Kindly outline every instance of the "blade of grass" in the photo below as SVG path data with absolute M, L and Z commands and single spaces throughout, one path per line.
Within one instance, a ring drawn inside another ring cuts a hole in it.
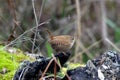
M 49 43 L 47 42 L 46 41 L 46 45 L 48 56 L 51 57 L 52 57 L 53 50 L 52 49 Z
M 119 42 L 120 40 L 120 36 L 119 38 L 120 34 L 120 29 L 118 25 L 117 25 L 111 20 L 107 18 L 106 22 L 110 28 L 111 27 L 115 32 L 115 42 Z

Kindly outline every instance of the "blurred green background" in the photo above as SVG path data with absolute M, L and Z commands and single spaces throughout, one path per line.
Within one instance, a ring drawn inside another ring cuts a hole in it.
M 39 54 L 43 56 L 51 56 L 54 52 L 48 42 L 47 42 L 49 38 L 44 29 L 49 29 L 53 35 L 71 35 L 76 34 L 76 41 L 74 45 L 71 50 L 73 54 L 70 59 L 71 62 L 75 62 L 82 63 L 86 62 L 88 59 L 92 59 L 99 56 L 100 55 L 105 51 L 112 49 L 113 50 L 120 51 L 119 49 L 120 45 L 120 15 L 120 0 L 34 0 L 34 6 L 33 8 L 32 0 L 0 0 L 0 44 L 5 46 L 6 48 L 6 44 L 9 47 L 15 47 L 25 52 Z M 36 15 L 39 26 L 37 28 L 37 33 L 36 30 L 36 20 L 35 15 Z M 43 22 L 43 25 L 39 25 L 42 24 Z M 34 12 L 35 9 L 35 14 Z M 13 41 L 12 43 L 10 42 Z

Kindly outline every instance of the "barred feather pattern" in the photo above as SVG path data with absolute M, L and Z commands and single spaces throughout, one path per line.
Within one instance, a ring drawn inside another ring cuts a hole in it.
M 52 48 L 57 52 L 66 52 L 71 49 L 72 45 L 73 47 L 74 41 L 75 41 L 73 36 L 66 35 L 63 35 L 59 36 L 55 36 L 51 39 L 49 40 L 49 44 L 50 43 Z

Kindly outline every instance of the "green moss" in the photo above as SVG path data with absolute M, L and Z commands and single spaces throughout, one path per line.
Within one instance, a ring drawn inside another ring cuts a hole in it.
M 0 80 L 12 80 L 14 73 L 15 75 L 15 70 L 13 71 L 11 71 L 5 74 L 0 74 Z
M 8 71 L 4 74 L 1 74 L 0 72 L 0 80 L 12 80 L 13 77 L 15 72 L 17 69 L 19 65 L 19 63 L 23 61 L 23 60 L 30 59 L 24 55 L 22 51 L 15 49 L 17 50 L 16 53 L 10 53 L 3 49 L 1 48 L 4 46 L 0 46 L 0 71 L 1 73 L 4 68 Z

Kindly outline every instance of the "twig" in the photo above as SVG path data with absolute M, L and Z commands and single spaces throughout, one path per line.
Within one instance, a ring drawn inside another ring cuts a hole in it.
M 86 31 L 89 37 L 91 38 L 92 42 L 96 42 L 96 39 L 94 34 L 90 29 L 86 29 Z
M 32 49 L 32 53 L 34 53 L 35 41 L 36 40 L 38 27 L 37 27 L 38 25 L 38 21 L 35 9 L 35 7 L 34 3 L 35 5 L 34 0 L 32 0 L 32 5 L 34 13 L 36 24 L 36 28 L 34 37 L 33 42 Z M 40 12 L 40 16 L 38 17 L 41 17 L 44 4 L 44 1 L 42 1 L 41 9 Z
M 47 71 L 51 63 L 53 62 L 54 58 L 52 58 L 48 64 L 46 68 L 42 74 L 41 78 L 38 80 L 42 80 L 42 79 Z
M 15 38 L 14 36 L 16 28 L 18 26 L 17 23 L 16 25 L 17 19 L 15 11 L 15 4 L 13 0 L 7 0 L 10 8 L 11 10 L 10 9 L 11 14 L 13 17 L 13 21 L 14 25 L 10 36 L 9 35 L 8 41 L 10 41 Z
M 111 46 L 112 44 L 112 48 L 113 46 L 116 50 L 120 52 L 120 49 L 112 42 L 107 38 L 105 39 Z
M 38 21 L 40 22 L 40 20 L 42 13 L 46 0 L 42 0 L 42 2 L 39 15 L 38 17 L 39 17 Z
M 106 22 L 106 16 L 107 18 L 106 13 L 105 0 L 100 0 L 100 4 L 101 12 L 101 22 L 102 30 L 102 34 L 103 42 L 106 47 L 108 47 L 108 44 L 106 44 L 106 40 L 104 40 L 108 38 L 108 32 Z
M 81 32 L 81 17 L 80 8 L 80 4 L 79 0 L 75 0 L 76 4 L 76 8 L 77 16 L 77 27 L 76 34 L 77 36 L 76 41 L 75 54 L 76 55 L 77 55 L 79 48 L 80 43 L 79 45 L 78 43 L 80 38 Z
M 56 61 L 54 59 L 54 80 L 56 80 L 56 72 L 57 68 L 56 65 Z
M 55 59 L 56 64 L 60 67 L 60 70 L 62 68 L 60 64 L 58 62 L 56 58 L 56 57 L 53 56 Z M 65 74 L 68 79 L 68 80 L 72 80 L 71 79 L 68 74 L 65 73 Z
M 37 28 L 38 24 L 37 15 L 36 14 L 35 7 L 34 3 L 35 5 L 34 0 L 32 0 L 32 5 L 34 13 L 36 25 L 35 35 L 34 36 L 32 48 L 32 53 L 34 53 L 35 39 L 36 41 L 38 27 Z
M 81 54 L 75 55 L 72 59 L 71 57 L 70 61 L 74 60 L 74 58 L 76 58 L 85 52 L 89 50 L 98 44 L 102 41 L 102 39 L 94 43 L 87 48 L 81 52 L 79 53 Z
M 37 28 L 39 26 L 44 25 L 42 24 L 47 24 L 50 20 L 50 19 L 46 21 L 42 23 L 41 23 L 36 27 L 36 26 L 30 29 L 25 31 L 24 33 L 19 36 L 14 40 L 12 41 L 8 44 L 2 48 L 0 48 L 0 50 L 1 50 L 13 44 L 18 40 L 25 34 L 32 30 Z
M 81 15 L 80 8 L 80 4 L 79 0 L 75 0 L 76 2 L 76 6 L 77 18 L 77 37 L 80 38 L 81 32 Z
M 53 56 L 53 57 L 48 64 L 46 68 L 42 74 L 41 78 L 38 80 L 42 80 L 50 65 L 54 60 L 55 64 L 54 62 L 55 66 L 56 64 L 60 67 L 60 70 L 62 68 L 60 64 L 58 62 L 56 58 L 56 57 Z M 72 80 L 71 79 L 68 74 L 65 73 L 65 74 L 68 79 L 68 80 Z M 54 77 L 54 80 L 57 80 L 55 78 L 57 77 Z M 57 67 L 53 67 L 55 68 Z M 56 76 L 55 74 L 54 76 Z
M 20 75 L 18 80 L 23 80 L 27 70 L 30 68 L 26 67 L 24 68 L 23 69 Z
M 85 53 L 90 59 L 94 58 L 89 54 L 91 53 L 87 50 L 86 49 L 81 41 L 78 43 L 80 44 L 80 48 L 84 51 L 85 51 Z

